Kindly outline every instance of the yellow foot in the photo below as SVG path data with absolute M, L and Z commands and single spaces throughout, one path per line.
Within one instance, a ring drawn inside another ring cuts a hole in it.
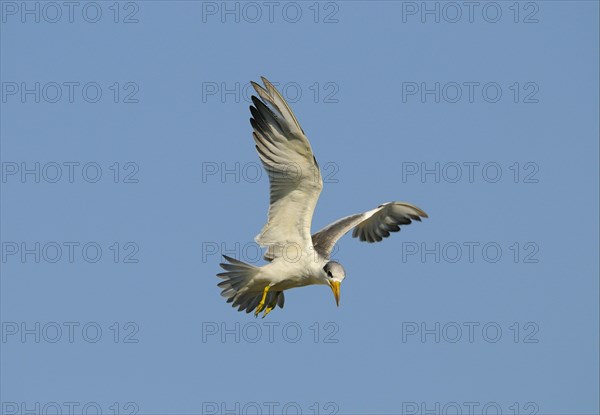
M 263 293 L 261 300 L 256 309 L 255 313 L 255 317 L 263 310 L 265 305 L 266 297 L 270 288 L 270 286 L 268 285 L 264 288 Z
M 266 307 L 265 311 L 262 317 L 263 319 L 273 310 L 274 306 L 269 306 L 267 307 Z

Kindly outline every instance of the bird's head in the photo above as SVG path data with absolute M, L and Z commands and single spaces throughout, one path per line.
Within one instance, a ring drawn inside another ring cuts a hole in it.
M 325 264 L 323 269 L 327 283 L 332 290 L 337 304 L 339 307 L 340 295 L 340 289 L 341 283 L 345 277 L 345 271 L 342 265 L 335 261 L 330 261 Z

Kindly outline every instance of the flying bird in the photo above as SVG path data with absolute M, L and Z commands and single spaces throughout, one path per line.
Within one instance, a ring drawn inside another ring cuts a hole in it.
M 284 308 L 284 291 L 293 288 L 316 284 L 330 286 L 339 307 L 341 284 L 345 277 L 345 270 L 339 262 L 330 259 L 331 253 L 337 241 L 352 229 L 352 236 L 367 242 L 377 242 L 400 230 L 400 226 L 429 217 L 424 211 L 413 205 L 403 202 L 388 202 L 368 211 L 348 216 L 334 222 L 312 235 L 311 226 L 313 212 L 323 186 L 319 166 L 313 154 L 309 141 L 288 104 L 275 87 L 262 76 L 264 86 L 251 82 L 258 96 L 252 96 L 251 115 L 250 121 L 257 152 L 269 177 L 270 185 L 270 203 L 267 222 L 255 239 L 258 244 L 267 248 L 264 258 L 268 264 L 258 267 L 224 255 L 226 262 L 219 265 L 226 271 L 216 275 L 224 280 L 217 285 L 223 289 L 221 294 L 232 306 L 249 313 L 255 310 L 255 317 L 263 311 L 263 318 L 277 306 Z

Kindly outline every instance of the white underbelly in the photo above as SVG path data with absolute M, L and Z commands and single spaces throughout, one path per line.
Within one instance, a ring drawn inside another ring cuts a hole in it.
M 310 255 L 301 258 L 297 261 L 293 262 L 282 258 L 277 258 L 271 263 L 264 266 L 261 271 L 262 277 L 272 285 L 272 289 L 279 291 L 315 284 L 322 284 L 318 276 L 320 264 Z

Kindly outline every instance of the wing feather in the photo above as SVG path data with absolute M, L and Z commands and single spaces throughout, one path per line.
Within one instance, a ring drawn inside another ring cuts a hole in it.
M 400 230 L 400 225 L 406 225 L 412 223 L 413 220 L 418 221 L 429 216 L 424 211 L 413 205 L 402 202 L 391 202 L 381 205 L 375 209 L 343 218 L 327 226 L 318 232 L 312 235 L 312 239 L 314 247 L 320 255 L 329 258 L 332 250 L 338 240 L 349 231 L 353 229 L 352 236 L 359 238 L 360 241 L 373 242 L 378 242 L 389 236 L 391 232 L 396 232 Z
M 288 104 L 274 86 L 263 77 L 264 87 L 251 82 L 259 97 L 252 96 L 251 117 L 250 122 L 253 128 L 253 136 L 259 156 L 270 180 L 270 203 L 267 222 L 255 239 L 260 245 L 269 247 L 268 254 L 272 260 L 279 251 L 274 247 L 292 243 L 298 244 L 303 250 L 312 245 L 310 230 L 313 213 L 322 188 L 322 178 L 309 142 Z

